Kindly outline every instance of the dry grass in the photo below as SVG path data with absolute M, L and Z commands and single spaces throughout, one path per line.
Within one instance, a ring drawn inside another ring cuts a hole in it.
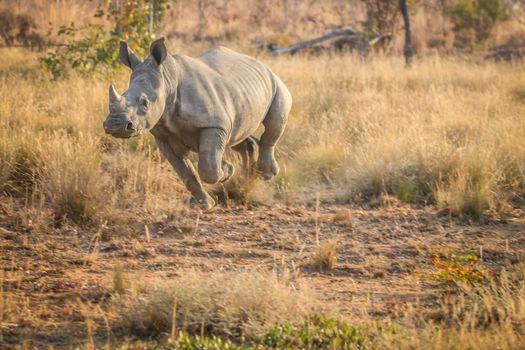
M 410 70 L 405 70 L 399 60 L 381 60 L 363 64 L 348 58 L 344 59 L 312 60 L 292 58 L 285 70 L 280 61 L 273 62 L 275 70 L 284 76 L 294 95 L 295 106 L 280 151 L 285 158 L 286 170 L 282 176 L 297 189 L 329 185 L 337 192 L 350 198 L 376 196 L 391 194 L 406 202 L 440 202 L 468 213 L 495 206 L 496 201 L 509 201 L 522 197 L 525 180 L 520 149 L 525 146 L 522 142 L 525 131 L 519 122 L 523 103 L 511 97 L 512 91 L 521 86 L 519 69 L 515 66 L 475 65 L 431 57 L 417 64 Z M 478 204 L 463 205 L 453 198 L 470 198 Z M 323 156 L 312 156 L 311 149 L 332 150 Z M 316 167 L 309 166 L 311 159 L 315 159 Z M 311 74 L 302 75 L 305 70 Z M 471 209 L 473 205 L 481 209 Z
M 85 224 L 97 224 L 106 220 L 113 222 L 130 218 L 138 219 L 141 213 L 154 216 L 171 215 L 184 199 L 181 185 L 177 183 L 167 164 L 158 163 L 160 156 L 150 138 L 139 139 L 124 143 L 108 138 L 99 131 L 105 112 L 105 100 L 104 83 L 74 77 L 66 81 L 51 83 L 32 59 L 28 59 L 22 51 L 13 51 L 5 63 L 5 68 L 0 72 L 1 90 L 6 96 L 0 108 L 3 117 L 0 121 L 0 188 L 10 196 L 26 198 L 25 205 L 34 205 L 34 201 L 46 203 L 43 209 L 51 210 L 57 222 L 69 221 Z
M 341 332 L 337 327 L 325 330 L 310 325 L 309 335 L 301 333 L 294 338 L 281 328 L 271 328 L 277 324 L 297 325 L 313 318 L 316 303 L 307 289 L 299 288 L 297 282 L 273 274 L 250 271 L 242 272 L 199 272 L 185 269 L 174 281 L 143 297 L 138 297 L 122 310 L 128 326 L 143 335 L 187 331 L 191 334 L 210 335 L 225 335 L 238 341 L 243 334 L 248 341 L 269 339 L 270 334 L 273 343 L 289 344 L 311 341 Z M 509 272 L 503 269 L 498 275 L 473 284 L 457 280 L 439 300 L 439 304 L 432 307 L 413 305 L 397 316 L 384 318 L 380 322 L 369 316 L 360 316 L 358 329 L 363 338 L 362 349 L 491 349 L 497 344 L 500 349 L 520 349 L 524 347 L 523 336 L 525 331 L 524 266 L 519 264 Z M 346 342 L 353 339 L 350 334 L 339 333 Z M 336 342 L 330 348 L 345 349 Z M 230 349 L 217 343 L 217 349 Z M 318 348 L 328 348 L 326 344 Z M 256 347 L 263 349 L 274 347 Z M 175 328 L 172 320 L 176 320 Z M 193 342 L 186 338 L 185 342 Z
M 481 172 L 488 170 L 479 168 L 470 171 L 462 169 L 458 170 L 451 178 L 448 182 L 444 184 L 438 183 L 435 196 L 439 207 L 448 211 L 451 215 L 460 217 L 466 215 L 479 219 L 485 210 L 494 207 L 494 198 L 491 192 L 494 187 L 489 181 L 495 181 L 490 174 Z
M 238 339 L 243 336 L 251 338 L 262 335 L 272 327 L 285 322 L 298 325 L 315 311 L 316 301 L 309 289 L 298 280 L 290 275 L 278 276 L 275 272 L 254 271 L 226 271 L 202 272 L 194 270 L 183 270 L 171 281 L 145 297 L 139 296 L 127 306 L 123 307 L 122 316 L 126 326 L 139 334 L 151 336 L 153 334 L 168 333 L 173 329 L 190 331 L 197 334 L 217 334 L 229 336 Z
M 127 279 L 121 266 L 116 266 L 114 269 L 112 278 L 113 280 L 113 292 L 119 294 L 124 294 L 127 288 L 129 288 Z
M 317 248 L 313 255 L 312 260 L 312 266 L 322 271 L 327 271 L 332 270 L 336 267 L 337 263 L 337 247 L 335 241 L 327 241 L 321 243 Z
M 281 57 L 259 56 L 287 83 L 294 97 L 294 108 L 277 153 L 282 172 L 275 182 L 265 183 L 240 177 L 226 186 L 234 203 L 312 203 L 316 192 L 324 199 L 374 203 L 391 206 L 398 201 L 432 205 L 458 216 L 482 217 L 485 209 L 520 207 L 525 193 L 525 126 L 523 122 L 525 77 L 523 64 L 471 63 L 454 59 L 426 57 L 407 70 L 400 58 L 384 58 L 362 62 L 352 56 L 329 55 Z M 17 246 L 31 258 L 62 259 L 54 253 L 56 241 L 33 244 L 26 242 L 55 232 L 74 236 L 70 267 L 79 268 L 76 254 L 84 248 L 95 251 L 80 263 L 97 271 L 96 236 L 83 235 L 90 232 L 119 233 L 108 238 L 107 255 L 114 249 L 116 258 L 134 257 L 150 275 L 149 258 L 165 257 L 158 266 L 185 264 L 184 256 L 200 249 L 196 265 L 201 267 L 208 254 L 221 261 L 231 259 L 240 264 L 268 264 L 282 255 L 271 256 L 266 250 L 275 242 L 294 241 L 292 248 L 275 245 L 273 254 L 288 254 L 303 266 L 303 248 L 312 249 L 310 213 L 289 208 L 287 221 L 278 221 L 282 213 L 267 216 L 261 210 L 242 215 L 243 227 L 230 231 L 221 214 L 207 218 L 207 230 L 220 227 L 234 248 L 224 253 L 192 218 L 190 230 L 193 236 L 173 247 L 168 244 L 153 246 L 160 237 L 180 235 L 177 219 L 190 220 L 185 209 L 190 196 L 159 153 L 150 136 L 124 141 L 104 136 L 101 125 L 107 110 L 107 84 L 113 79 L 123 92 L 129 73 L 126 69 L 116 72 L 114 77 L 82 78 L 74 75 L 62 81 L 51 82 L 36 64 L 35 57 L 23 51 L 6 50 L 0 65 L 0 206 L 6 229 L 30 234 L 19 238 L 13 233 L 6 234 L 7 247 Z M 200 333 L 238 336 L 262 334 L 277 323 L 303 321 L 314 309 L 311 295 L 292 279 L 261 271 L 235 272 L 177 270 L 173 281 L 155 291 L 144 287 L 130 304 L 127 281 L 116 268 L 111 291 L 119 295 L 129 327 L 141 332 L 171 332 L 173 318 L 178 328 Z M 364 329 L 371 333 L 371 348 L 488 349 L 497 344 L 503 349 L 523 348 L 524 321 L 523 276 L 513 272 L 513 278 L 502 277 L 476 288 L 463 286 L 452 291 L 456 298 L 443 301 L 442 307 L 411 305 L 400 315 L 377 325 L 377 318 L 361 317 Z M 335 246 L 325 242 L 317 252 L 315 265 L 335 270 L 340 278 L 380 279 L 386 283 L 398 272 L 388 266 L 398 252 L 388 256 L 364 250 L 377 242 L 400 236 L 405 229 L 396 218 L 370 234 L 366 227 L 384 219 L 379 215 L 366 221 L 343 209 L 333 214 L 333 220 L 323 220 L 317 229 L 322 230 L 323 238 L 336 228 L 343 257 L 335 267 Z M 34 305 L 27 306 L 22 298 L 5 298 L 1 323 L 17 332 L 23 317 L 31 319 Z M 24 267 L 16 266 L 2 278 L 14 286 L 28 283 L 23 276 Z M 85 328 L 94 314 L 76 315 L 77 299 L 63 312 Z M 435 228 L 426 216 L 408 228 L 407 233 L 427 234 Z M 29 291 L 60 288 L 71 295 L 84 292 L 84 285 L 71 288 L 59 284 L 26 287 Z M 98 300 L 111 311 L 115 304 L 102 298 L 107 292 L 94 288 L 85 300 Z M 399 254 L 415 254 L 421 266 L 424 252 L 401 248 Z M 274 223 L 289 224 L 287 236 L 280 237 Z M 145 223 L 152 228 L 152 239 L 143 240 Z M 42 309 L 40 317 L 45 320 L 58 309 Z M 351 252 L 344 239 L 356 241 L 359 248 Z M 373 270 L 367 275 L 358 264 L 368 263 Z M 128 238 L 140 232 L 142 243 Z M 240 244 L 245 244 L 243 254 L 236 255 Z M 464 227 L 450 233 L 451 237 L 463 231 Z M 447 244 L 449 238 L 444 238 L 436 244 Z M 485 226 L 475 234 L 484 235 Z M 129 280 L 139 278 L 130 272 Z
M 278 154 L 283 169 L 275 188 L 259 182 L 238 178 L 228 190 L 244 201 L 272 203 L 274 194 L 279 198 L 308 199 L 310 193 L 327 191 L 339 199 L 370 198 L 392 194 L 404 202 L 435 203 L 455 215 L 480 217 L 485 209 L 501 207 L 521 198 L 525 187 L 525 129 L 520 121 L 524 101 L 513 97 L 525 79 L 517 65 L 472 64 L 430 57 L 406 71 L 400 59 L 387 59 L 363 63 L 347 56 L 308 58 L 298 56 L 284 59 L 262 57 L 287 83 L 294 96 L 294 108 Z M 186 193 L 172 174 L 167 163 L 158 161 L 160 156 L 150 136 L 120 142 L 103 135 L 100 126 L 106 111 L 106 82 L 75 77 L 51 84 L 35 64 L 20 52 L 14 51 L 6 55 L 0 73 L 3 101 L 0 106 L 2 116 L 0 138 L 1 187 L 11 193 L 34 193 L 33 198 L 45 198 L 58 221 L 65 218 L 77 222 L 99 222 L 118 217 L 130 208 L 140 206 L 143 212 L 164 215 L 187 200 Z M 123 71 L 116 81 L 122 91 L 127 72 Z
M 475 285 L 460 283 L 455 291 L 442 299 L 441 307 L 434 312 L 418 315 L 415 310 L 406 314 L 403 318 L 392 325 L 392 332 L 381 332 L 373 348 L 390 349 L 488 349 L 493 349 L 496 345 L 500 349 L 523 349 L 525 345 L 523 338 L 525 330 L 525 301 L 524 266 L 520 265 L 510 273 L 503 270 L 500 275 L 484 283 Z
M 352 224 L 352 219 L 351 212 L 349 209 L 345 208 L 337 208 L 334 212 L 333 217 L 332 219 L 334 223 L 337 223 L 349 226 L 353 225 Z
M 274 203 L 276 192 L 276 188 L 270 183 L 264 181 L 257 176 L 254 169 L 250 169 L 248 173 L 242 166 L 241 161 L 235 161 L 238 157 L 231 152 L 228 156 L 234 160 L 233 163 L 236 169 L 236 175 L 231 179 L 227 183 L 215 186 L 214 191 L 219 195 L 228 197 L 226 199 L 234 203 L 247 204 L 249 203 L 254 204 L 270 205 Z

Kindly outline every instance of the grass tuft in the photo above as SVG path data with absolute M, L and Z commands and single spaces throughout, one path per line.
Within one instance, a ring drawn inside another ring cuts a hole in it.
M 70 220 L 77 223 L 95 223 L 101 219 L 106 196 L 102 188 L 104 178 L 100 171 L 101 158 L 97 146 L 96 138 L 82 135 L 77 139 L 72 139 L 63 133 L 57 133 L 48 138 L 44 139 L 46 152 L 41 154 L 39 169 L 39 179 L 40 185 L 46 194 L 55 212 L 58 221 Z
M 161 287 L 150 295 L 134 299 L 121 311 L 125 326 L 142 335 L 160 334 L 171 330 L 173 320 L 176 320 L 176 325 L 179 330 L 216 335 L 225 335 L 236 338 L 262 335 L 275 325 L 286 322 L 294 324 L 300 323 L 314 310 L 315 300 L 307 289 L 289 276 L 278 276 L 274 273 L 257 271 L 204 272 L 185 270 L 169 284 Z M 173 310 L 176 310 L 176 317 L 173 317 Z
M 320 244 L 316 249 L 312 258 L 312 265 L 316 268 L 322 271 L 327 271 L 332 270 L 336 267 L 337 263 L 337 244 L 333 241 L 325 241 Z
M 460 217 L 472 217 L 475 219 L 480 219 L 485 210 L 491 208 L 494 202 L 492 182 L 491 176 L 485 170 L 478 167 L 475 167 L 469 170 L 458 170 L 446 183 L 437 185 L 436 194 L 436 199 L 439 208 L 448 212 L 450 215 Z
M 349 209 L 345 208 L 336 208 L 335 210 L 334 208 L 333 221 L 336 223 L 342 224 L 346 226 L 351 226 L 353 221 L 352 218 L 351 212 Z
M 123 295 L 126 291 L 128 287 L 128 281 L 126 280 L 124 272 L 121 266 L 115 266 L 112 277 L 113 287 L 113 292 L 114 292 L 120 295 Z

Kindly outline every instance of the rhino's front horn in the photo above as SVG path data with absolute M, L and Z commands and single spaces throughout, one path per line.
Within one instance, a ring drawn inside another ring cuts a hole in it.
M 110 103 L 118 102 L 120 101 L 121 97 L 116 90 L 112 84 L 109 87 L 109 93 Z

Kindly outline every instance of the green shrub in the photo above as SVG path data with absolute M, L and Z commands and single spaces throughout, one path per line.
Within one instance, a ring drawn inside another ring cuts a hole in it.
M 443 254 L 434 254 L 432 262 L 436 270 L 431 277 L 432 279 L 454 284 L 463 283 L 472 284 L 482 282 L 485 276 L 485 270 L 482 263 L 475 254 L 455 254 L 445 253 Z
M 425 191 L 421 191 L 422 186 L 419 185 L 415 180 L 407 179 L 402 179 L 393 185 L 393 193 L 402 201 L 407 203 L 414 202 L 419 198 L 420 193 Z
M 456 46 L 467 47 L 485 41 L 489 36 L 493 28 L 497 21 L 507 18 L 507 11 L 506 6 L 503 0 L 455 0 L 452 5 L 447 8 L 448 13 L 454 23 L 454 29 L 457 39 Z
M 194 335 L 185 331 L 179 332 L 176 339 L 170 339 L 169 344 L 165 346 L 143 343 L 130 343 L 120 345 L 117 349 L 121 350 L 144 349 L 194 350 L 198 349 L 207 350 L 258 350 L 281 349 L 328 349 L 332 350 L 345 349 L 365 349 L 367 342 L 367 337 L 359 329 L 349 325 L 345 322 L 317 315 L 297 326 L 287 323 L 274 327 L 261 337 L 249 340 L 243 339 L 238 342 L 233 342 L 226 337 Z
M 221 338 L 215 336 L 211 337 L 201 336 L 193 336 L 186 332 L 181 332 L 177 340 L 176 344 L 173 348 L 173 350 L 192 350 L 196 349 L 217 350 L 234 350 L 249 349 L 254 348 L 248 345 L 238 345 L 233 343 L 229 340 L 225 340 Z
M 366 342 L 366 336 L 361 333 L 358 329 L 341 321 L 317 315 L 300 326 L 296 327 L 286 324 L 271 329 L 262 340 L 262 344 L 266 347 L 278 349 L 351 349 L 353 348 L 360 349 L 364 347 Z
M 83 74 L 99 71 L 103 72 L 115 67 L 118 63 L 119 43 L 121 39 L 125 39 L 136 50 L 139 55 L 144 55 L 147 51 L 150 43 L 153 38 L 153 31 L 157 29 L 158 25 L 164 16 L 168 0 L 158 0 L 147 2 L 143 0 L 126 0 L 120 2 L 120 7 L 110 2 L 105 9 L 99 4 L 94 17 L 100 20 L 104 18 L 111 23 L 115 23 L 115 27 L 110 30 L 103 25 L 95 24 L 89 24 L 83 27 L 76 27 L 74 23 L 61 26 L 57 33 L 58 36 L 65 39 L 66 45 L 49 51 L 45 57 L 41 58 L 41 64 L 56 78 L 66 76 L 71 68 Z M 154 21 L 150 27 L 150 19 Z

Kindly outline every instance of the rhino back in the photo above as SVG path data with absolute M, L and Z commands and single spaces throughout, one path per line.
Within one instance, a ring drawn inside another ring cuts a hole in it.
M 230 133 L 230 144 L 241 141 L 255 131 L 264 118 L 275 94 L 275 78 L 270 69 L 255 59 L 235 52 L 223 47 L 219 47 L 210 50 L 195 59 L 185 56 L 175 56 L 180 70 L 177 102 L 180 103 L 178 120 L 186 126 L 197 128 L 210 127 L 221 127 Z

